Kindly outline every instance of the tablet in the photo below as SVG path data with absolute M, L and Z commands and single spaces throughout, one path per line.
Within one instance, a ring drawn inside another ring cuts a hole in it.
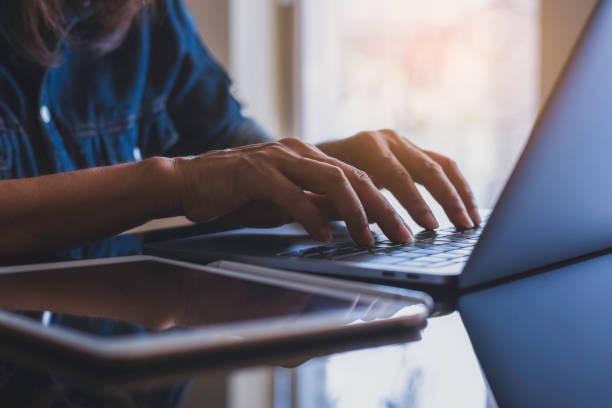
M 373 286 L 260 268 L 248 269 L 198 265 L 149 256 L 132 256 L 119 258 L 41 264 L 0 268 L 0 342 L 38 350 L 62 360 L 76 361 L 86 366 L 130 368 L 170 362 L 218 360 L 224 357 L 264 354 L 312 343 L 320 344 L 340 339 L 354 339 L 372 334 L 414 331 L 424 326 L 431 300 L 427 295 L 407 290 L 378 288 Z

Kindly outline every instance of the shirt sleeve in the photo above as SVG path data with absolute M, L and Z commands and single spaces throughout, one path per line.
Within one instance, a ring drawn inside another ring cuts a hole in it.
M 212 56 L 201 41 L 190 14 L 181 0 L 164 0 L 166 10 L 157 10 L 164 13 L 159 28 L 153 28 L 157 35 L 153 35 L 151 45 L 153 53 L 166 50 L 166 62 L 170 58 L 174 59 L 171 65 L 177 64 L 172 75 L 173 79 L 167 102 L 166 107 L 180 138 L 167 154 L 171 156 L 198 154 L 209 150 L 233 147 L 246 144 L 259 143 L 272 140 L 254 121 L 243 116 L 241 112 L 241 106 L 231 93 L 231 81 L 226 72 Z M 156 61 L 164 61 L 164 55 L 157 55 Z
M 271 136 L 255 121 L 253 119 L 247 118 L 226 138 L 224 140 L 225 144 L 225 148 L 235 147 L 253 144 L 271 142 L 277 140 Z

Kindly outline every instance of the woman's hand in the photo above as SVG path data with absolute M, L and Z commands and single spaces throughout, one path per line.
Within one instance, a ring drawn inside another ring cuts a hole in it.
M 412 241 L 411 233 L 400 217 L 377 189 L 367 173 L 335 158 L 328 156 L 320 150 L 297 139 L 290 138 L 276 142 L 210 152 L 196 157 L 175 159 L 174 164 L 180 190 L 178 194 L 183 213 L 189 218 L 197 222 L 224 216 L 245 208 L 255 210 L 260 202 L 270 203 L 282 214 L 301 223 L 313 237 L 322 241 L 330 241 L 331 235 L 323 209 L 327 205 L 345 221 L 352 238 L 360 245 L 373 245 L 373 238 L 368 226 L 370 221 L 377 223 L 390 239 L 400 242 Z M 317 205 L 319 201 L 327 204 Z
M 438 224 L 431 211 L 416 188 L 415 183 L 424 185 L 443 208 L 453 224 L 460 229 L 470 229 L 481 222 L 473 195 L 468 184 L 452 160 L 440 154 L 421 149 L 391 130 L 379 130 L 381 131 L 362 132 L 350 138 L 321 144 L 318 146 L 321 151 L 366 172 L 377 186 L 389 189 L 418 224 L 425 228 L 432 229 L 437 228 Z

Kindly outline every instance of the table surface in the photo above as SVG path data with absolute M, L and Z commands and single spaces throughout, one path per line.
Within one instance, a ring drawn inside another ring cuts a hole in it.
M 496 406 L 458 312 L 452 311 L 441 316 L 430 318 L 419 339 L 398 344 L 373 347 L 309 358 L 296 350 L 291 364 L 280 367 L 273 362 L 259 361 L 257 366 L 219 369 L 197 372 L 179 380 L 155 382 L 146 380 L 137 385 L 110 387 L 85 386 L 42 362 L 30 361 L 26 365 L 20 360 L 9 361 L 5 356 L 0 369 L 0 406 L 18 406 L 23 400 L 35 401 L 34 406 L 133 406 L 194 407 L 204 405 L 208 407 L 278 407 L 282 408 L 333 407 L 486 407 Z M 123 235 L 71 253 L 71 257 L 88 258 L 125 255 L 138 253 L 143 236 Z
M 302 408 L 345 407 L 490 407 L 496 406 L 457 311 L 448 315 L 432 318 L 422 333 L 421 340 L 400 344 L 339 353 L 310 360 L 294 368 L 266 366 L 236 370 L 217 376 L 204 374 L 196 376 L 185 398 L 183 406 L 198 406 L 197 403 L 206 400 L 207 406 L 230 407 L 298 407 Z M 211 403 L 213 393 L 216 399 Z
M 288 408 L 357 407 L 496 407 L 458 312 L 453 312 L 447 315 L 430 319 L 419 340 L 385 346 L 367 348 L 332 354 L 307 360 L 297 349 L 294 359 L 300 363 L 279 365 L 262 363 L 252 367 L 227 368 L 196 372 L 178 380 L 146 380 L 122 386 L 85 386 L 80 382 L 40 363 L 18 365 L 16 373 L 0 388 L 0 405 L 5 406 L 17 406 L 14 401 L 35 401 L 34 406 L 201 407 L 284 407 Z M 11 362 L 4 361 L 0 372 L 15 369 Z M 7 401 L 13 401 L 13 405 L 6 405 Z

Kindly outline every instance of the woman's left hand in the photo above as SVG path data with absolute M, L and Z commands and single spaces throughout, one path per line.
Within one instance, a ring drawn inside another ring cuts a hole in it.
M 320 144 L 318 148 L 328 155 L 336 158 L 368 173 L 373 182 L 380 188 L 387 188 L 406 209 L 413 219 L 421 226 L 428 229 L 438 228 L 438 224 L 430 209 L 417 189 L 415 183 L 425 186 L 435 199 L 441 204 L 452 223 L 459 229 L 470 229 L 481 222 L 471 189 L 454 161 L 440 154 L 421 149 L 391 130 L 362 132 L 349 138 Z

